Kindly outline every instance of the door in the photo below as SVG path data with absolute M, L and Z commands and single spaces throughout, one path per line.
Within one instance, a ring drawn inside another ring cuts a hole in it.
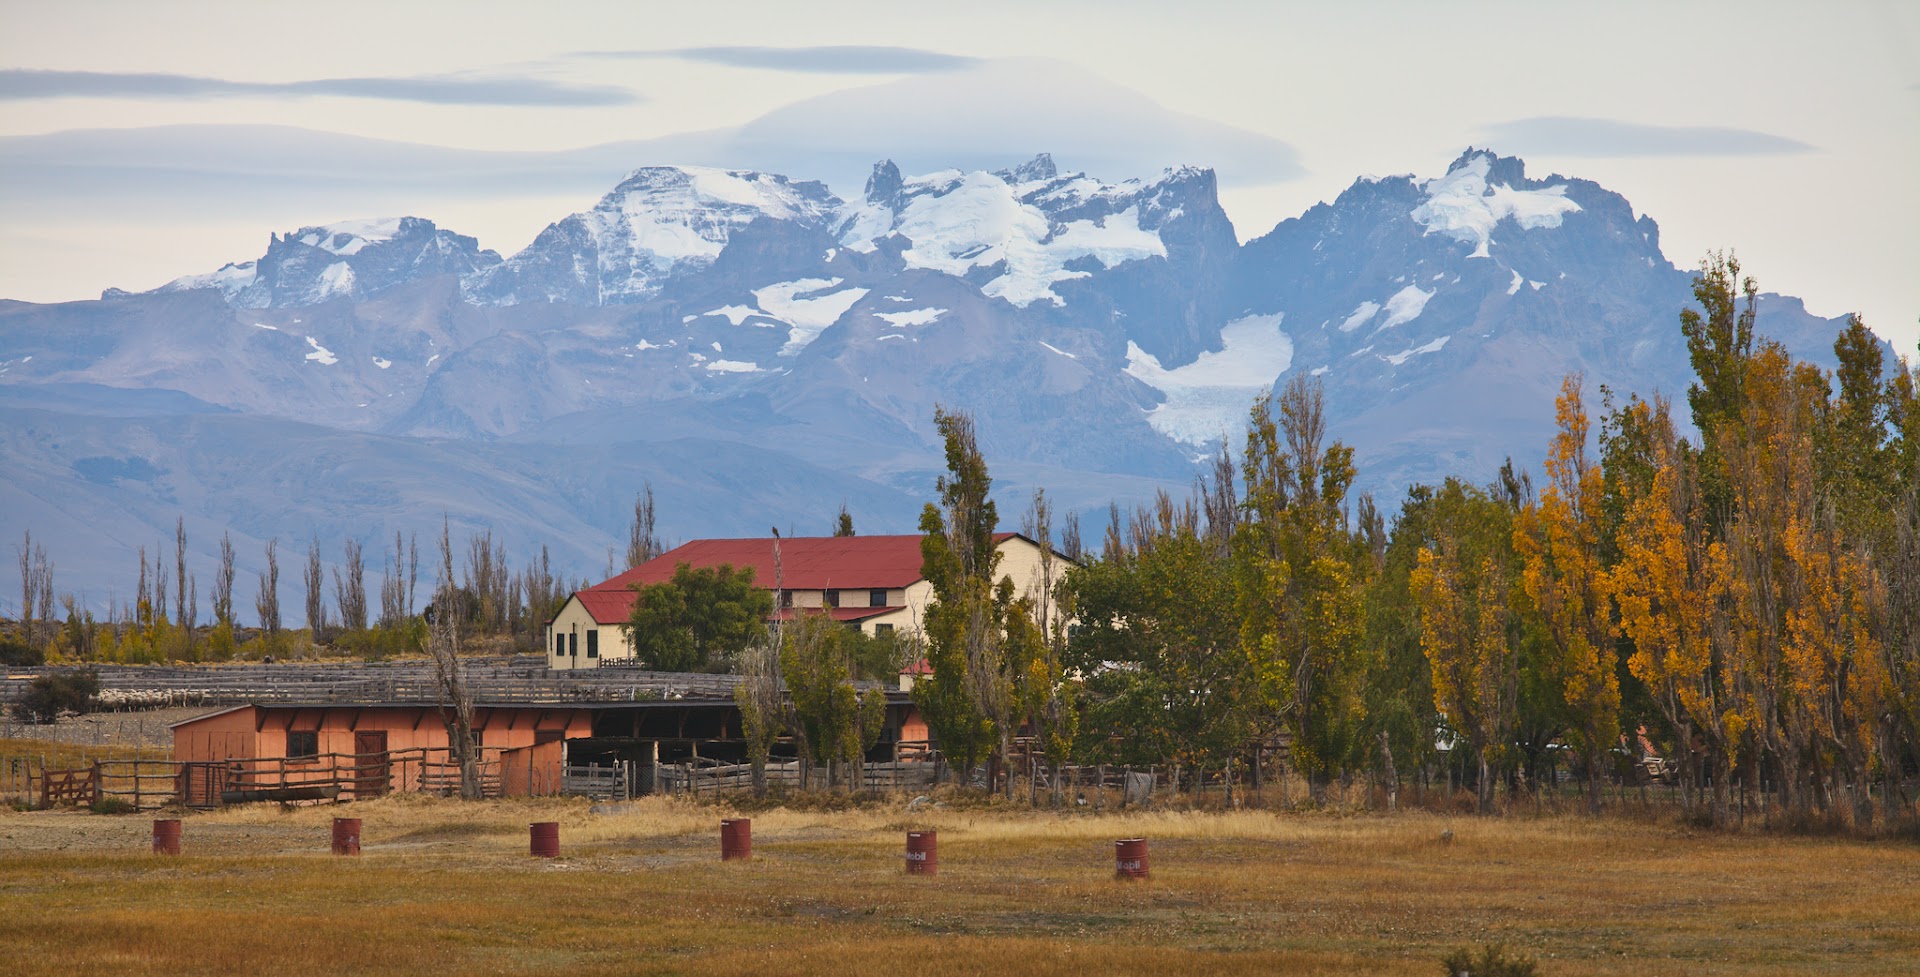
M 355 760 L 354 773 L 354 793 L 357 798 L 372 797 L 386 793 L 390 788 L 390 762 L 387 752 L 387 732 L 383 730 L 362 730 L 355 732 L 354 743 Z

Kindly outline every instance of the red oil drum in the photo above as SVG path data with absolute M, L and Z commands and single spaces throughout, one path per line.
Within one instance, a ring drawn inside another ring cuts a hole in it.
M 1119 840 L 1115 842 L 1116 866 L 1116 878 L 1144 879 L 1149 877 L 1148 850 L 1147 841 L 1142 838 Z
M 358 818 L 349 818 L 335 817 L 333 821 L 331 841 L 331 852 L 336 855 L 358 855 L 361 851 L 361 834 L 362 820 Z
M 559 830 L 559 822 L 538 822 L 530 824 L 530 854 L 535 857 L 543 857 L 547 858 L 558 857 L 560 853 Z
M 908 832 L 906 836 L 906 851 L 905 856 L 907 873 L 932 876 L 938 873 L 937 832 L 933 831 L 924 832 Z
M 182 850 L 182 822 L 178 819 L 157 819 L 153 821 L 152 838 L 152 850 L 155 854 L 180 855 Z
M 751 834 L 751 819 L 742 818 L 722 819 L 721 826 L 721 852 L 723 860 L 750 859 L 752 855 Z

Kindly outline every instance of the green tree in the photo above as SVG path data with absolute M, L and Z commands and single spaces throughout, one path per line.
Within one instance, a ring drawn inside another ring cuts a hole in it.
M 922 628 L 931 676 L 915 685 L 913 695 L 945 757 L 967 775 L 998 746 L 1002 757 L 1012 736 L 1005 723 L 1011 704 L 1011 681 L 1005 670 L 1005 622 L 1010 602 L 993 583 L 1000 557 L 994 542 L 998 510 L 989 496 L 991 480 L 977 445 L 972 417 L 936 408 L 935 422 L 944 439 L 948 472 L 936 484 L 940 502 L 927 504 L 921 516 L 923 575 L 934 591 Z
M 702 671 L 724 664 L 767 635 L 766 622 L 773 612 L 771 594 L 755 585 L 752 567 L 736 569 L 729 564 L 699 568 L 681 562 L 668 582 L 635 586 L 637 597 L 625 627 L 636 659 L 662 671 Z
M 793 728 L 805 760 L 829 767 L 829 784 L 842 780 L 852 789 L 859 789 L 862 755 L 876 742 L 885 725 L 885 694 L 878 686 L 862 691 L 857 687 L 859 648 L 864 636 L 822 614 L 803 614 L 786 631 L 780 658 L 781 673 L 792 701 Z
M 1291 733 L 1293 757 L 1320 796 L 1338 763 L 1353 752 L 1354 738 L 1364 718 L 1361 641 L 1364 632 L 1363 577 L 1355 559 L 1363 550 L 1348 529 L 1344 506 L 1354 475 L 1351 449 L 1337 442 L 1322 448 L 1325 431 L 1323 393 L 1319 381 L 1295 376 L 1275 402 L 1264 395 L 1253 405 L 1244 459 L 1245 516 L 1236 529 L 1233 548 L 1242 645 L 1258 673 L 1267 715 Z
M 1163 493 L 1158 509 L 1142 511 L 1125 539 L 1116 522 L 1103 555 L 1069 571 L 1063 589 L 1065 608 L 1079 624 L 1067 647 L 1066 664 L 1083 677 L 1081 730 L 1087 753 L 1109 762 L 1139 764 L 1175 762 L 1207 766 L 1221 765 L 1254 740 L 1256 713 L 1261 701 L 1241 638 L 1233 568 L 1230 559 L 1200 533 L 1191 506 L 1179 511 Z
M 833 535 L 837 537 L 852 537 L 856 535 L 853 519 L 844 503 L 837 513 L 835 528 Z
M 1693 281 L 1693 295 L 1701 310 L 1684 309 L 1679 316 L 1697 381 L 1689 387 L 1688 402 L 1696 427 L 1703 433 L 1699 476 L 1703 498 L 1717 539 L 1731 500 L 1727 466 L 1720 453 L 1721 429 L 1739 424 L 1745 402 L 1746 362 L 1752 357 L 1757 306 L 1757 285 L 1751 277 L 1741 279 L 1739 261 L 1730 253 L 1710 252 Z

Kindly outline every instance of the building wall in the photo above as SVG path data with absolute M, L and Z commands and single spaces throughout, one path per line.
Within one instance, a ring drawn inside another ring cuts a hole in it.
M 548 627 L 544 637 L 546 657 L 550 667 L 557 670 L 598 667 L 598 658 L 626 659 L 633 656 L 624 627 L 597 623 L 578 598 L 570 598 Z M 589 657 L 589 632 L 597 632 L 598 657 Z M 565 640 L 569 654 L 555 654 L 556 634 Z
M 173 760 L 181 762 L 210 762 L 236 758 L 258 757 L 257 707 L 248 706 L 194 719 L 173 727 Z

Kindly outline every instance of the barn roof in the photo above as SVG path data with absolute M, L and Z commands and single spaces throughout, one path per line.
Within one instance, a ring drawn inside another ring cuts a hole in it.
M 634 584 L 651 584 L 669 581 L 680 563 L 703 569 L 724 564 L 753 569 L 755 584 L 771 590 L 777 585 L 789 590 L 904 588 L 922 579 L 921 534 L 878 536 L 712 539 L 694 540 L 593 587 L 588 590 L 627 590 Z M 995 534 L 996 545 L 1018 534 L 1005 532 Z M 775 546 L 778 545 L 779 573 L 775 573 Z
M 595 622 L 608 626 L 627 622 L 635 597 L 632 587 L 669 581 L 682 562 L 699 569 L 727 565 L 754 570 L 754 584 L 772 591 L 776 581 L 787 591 L 902 589 L 922 580 L 921 534 L 879 536 L 718 539 L 693 540 L 639 566 L 575 593 Z M 844 608 L 833 611 L 835 620 L 855 620 L 898 609 L 894 608 Z M 1002 531 L 993 535 L 996 546 L 1022 534 Z M 776 543 L 779 557 L 779 574 L 774 571 Z

